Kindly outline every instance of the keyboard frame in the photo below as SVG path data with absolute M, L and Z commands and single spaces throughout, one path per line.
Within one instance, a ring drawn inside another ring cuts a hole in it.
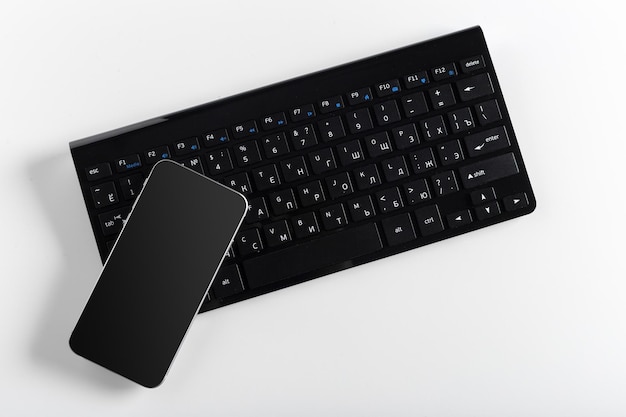
M 450 166 L 441 166 L 418 178 L 428 178 L 439 172 L 455 169 L 473 162 L 512 152 L 517 160 L 520 173 L 483 185 L 496 187 L 499 191 L 498 198 L 522 192 L 528 196 L 528 206 L 515 211 L 502 210 L 502 214 L 455 229 L 446 226 L 444 231 L 396 246 L 386 246 L 380 251 L 257 289 L 244 291 L 225 300 L 214 300 L 204 303 L 201 312 L 237 302 L 348 268 L 393 255 L 531 213 L 536 208 L 536 201 L 490 54 L 481 29 L 477 26 L 450 34 L 274 84 L 83 139 L 70 142 L 70 147 L 81 189 L 101 258 L 105 260 L 108 252 L 105 240 L 101 236 L 98 214 L 109 211 L 112 207 L 95 210 L 89 188 L 99 183 L 86 181 L 85 167 L 129 154 L 139 153 L 162 144 L 172 145 L 176 140 L 194 136 L 200 137 L 204 132 L 224 128 L 229 129 L 230 141 L 245 141 L 296 126 L 306 125 L 354 109 L 371 106 L 376 103 L 399 97 L 410 92 L 425 91 L 439 84 L 449 83 L 474 74 L 463 74 L 458 66 L 458 60 L 482 54 L 495 92 L 482 100 L 494 99 L 498 101 L 502 118 L 501 124 L 505 126 L 511 143 L 509 147 L 480 158 L 470 158 L 467 154 L 464 163 Z M 295 123 L 289 122 L 287 126 L 261 132 L 243 139 L 234 139 L 230 126 L 249 120 L 255 120 L 260 128 L 260 117 L 282 111 L 287 113 L 290 108 L 316 102 L 316 118 Z M 429 85 L 409 90 L 402 85 L 402 91 L 394 96 L 377 98 L 374 89 L 374 84 L 396 78 L 422 70 L 428 71 L 432 79 Z M 465 189 L 457 177 L 460 190 L 450 196 L 434 197 L 428 202 L 413 206 L 411 210 L 431 204 L 438 204 L 445 224 L 446 207 L 462 207 L 461 198 L 466 203 L 471 192 L 484 187 Z M 374 101 L 349 107 L 345 97 L 347 91 L 369 86 L 374 94 Z M 451 80 L 433 81 L 430 69 L 449 62 L 456 62 L 459 75 Z M 343 95 L 346 108 L 321 115 L 317 103 L 320 99 L 339 95 Z M 431 110 L 425 115 L 412 118 L 402 117 L 402 123 L 416 123 L 421 119 L 447 113 L 464 106 L 473 106 L 475 102 L 459 102 L 454 105 L 440 110 Z M 438 141 L 426 142 L 420 131 L 420 146 L 433 147 L 437 144 L 487 129 L 491 126 L 448 136 Z M 348 135 L 330 146 L 384 130 L 389 131 L 396 125 L 378 126 L 374 121 L 374 129 L 362 134 Z M 221 176 L 227 176 L 240 171 L 248 171 L 270 161 L 264 159 L 243 169 L 238 168 Z M 355 191 L 351 198 L 374 193 L 376 190 Z M 328 174 L 353 170 L 352 166 L 345 168 L 340 165 Z M 313 180 L 314 175 L 303 181 L 287 185 L 294 189 L 297 184 Z M 204 155 L 211 149 L 200 144 L 200 153 Z M 117 174 L 112 172 L 115 180 L 132 173 Z M 382 156 L 370 160 L 378 162 L 390 156 Z M 289 154 L 298 155 L 308 153 L 309 149 Z M 109 149 L 116 149 L 115 155 L 109 155 Z M 376 215 L 376 222 L 387 216 Z M 381 239 L 386 239 L 379 225 Z M 144 174 L 148 168 L 144 165 L 141 170 Z M 193 155 L 175 159 L 185 159 Z

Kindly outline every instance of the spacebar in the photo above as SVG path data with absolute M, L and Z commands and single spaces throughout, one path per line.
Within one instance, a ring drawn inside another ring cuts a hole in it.
M 375 252 L 383 247 L 377 227 L 375 223 L 368 224 L 348 229 L 311 241 L 263 255 L 243 262 L 243 266 L 247 279 L 250 288 L 256 288 L 344 262 L 349 261 L 357 257 Z

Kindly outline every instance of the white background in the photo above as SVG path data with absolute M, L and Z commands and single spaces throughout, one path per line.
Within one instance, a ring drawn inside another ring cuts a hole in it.
M 0 6 L 0 259 L 0 414 L 7 416 L 206 416 L 626 416 L 626 299 L 624 163 L 626 158 L 624 16 L 615 2 L 393 1 L 248 1 L 161 2 L 151 1 L 4 1 Z M 538 200 L 538 210 L 528 216 L 199 316 L 164 384 L 153 391 L 139 387 L 72 354 L 66 342 L 101 267 L 69 153 L 69 141 L 475 25 L 483 27 Z

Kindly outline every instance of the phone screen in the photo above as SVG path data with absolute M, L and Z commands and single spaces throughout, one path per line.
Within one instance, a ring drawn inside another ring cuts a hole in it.
M 155 387 L 162 382 L 178 349 L 210 286 L 247 210 L 247 203 L 244 197 L 224 186 L 174 162 L 165 160 L 156 164 L 148 178 L 104 266 L 102 273 L 70 338 L 70 346 L 77 354 L 147 387 Z

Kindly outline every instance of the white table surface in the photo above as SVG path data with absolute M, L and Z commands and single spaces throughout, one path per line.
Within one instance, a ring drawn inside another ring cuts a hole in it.
M 344 2 L 234 1 L 187 2 L 123 1 L 4 1 L 0 6 L 0 196 L 0 330 L 0 414 L 4 416 L 544 416 L 626 416 L 626 202 L 624 184 L 626 100 L 624 14 L 617 2 L 375 1 Z M 153 391 L 140 387 L 73 355 L 66 342 L 101 268 L 69 152 L 69 141 L 475 25 L 483 27 L 538 200 L 537 211 L 522 218 L 204 314 L 196 320 L 164 384 Z

